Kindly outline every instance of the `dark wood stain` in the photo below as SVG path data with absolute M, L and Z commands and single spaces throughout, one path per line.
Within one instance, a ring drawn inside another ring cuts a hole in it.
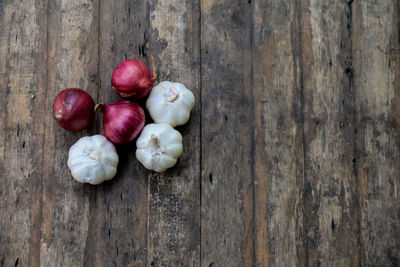
M 154 0 L 135 1 L 87 0 L 0 1 L 0 186 L 0 266 L 376 266 L 398 266 L 400 262 L 399 184 L 400 170 L 400 4 L 398 0 L 339 1 L 291 0 L 278 1 Z M 161 175 L 148 171 L 135 160 L 135 142 L 117 148 L 120 159 L 118 174 L 113 180 L 98 186 L 82 185 L 73 180 L 66 165 L 69 147 L 82 136 L 102 133 L 101 116 L 97 113 L 95 121 L 87 130 L 77 133 L 66 132 L 55 123 L 50 111 L 56 93 L 67 87 L 81 87 L 90 93 L 97 102 L 113 102 L 120 99 L 111 89 L 110 78 L 114 67 L 125 58 L 139 58 L 148 64 L 153 56 L 161 80 L 180 81 L 192 90 L 197 99 L 189 124 L 177 128 L 184 136 L 184 152 L 175 167 Z
M 252 164 L 253 160 L 251 152 L 252 146 L 253 126 L 248 122 L 252 121 L 252 81 L 251 77 L 252 65 L 251 36 L 252 21 L 251 17 L 252 7 L 242 1 L 201 1 L 201 56 L 202 118 L 202 150 L 201 225 L 201 266 L 235 266 L 239 263 L 249 266 L 253 266 L 253 231 Z

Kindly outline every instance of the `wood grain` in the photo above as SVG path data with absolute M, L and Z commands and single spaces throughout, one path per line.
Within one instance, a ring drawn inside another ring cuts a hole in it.
M 41 201 L 43 162 L 43 149 L 45 129 L 43 119 L 49 113 L 44 110 L 46 95 L 46 67 L 46 31 L 47 27 L 46 14 L 47 6 L 45 1 L 26 1 L 20 2 L 0 1 L 0 104 L 2 108 L 0 112 L 0 266 L 12 266 L 25 265 L 38 266 L 39 261 L 40 231 L 42 217 L 41 208 Z
M 253 266 L 253 224 L 252 166 L 253 160 L 252 151 L 253 147 L 252 138 L 254 133 L 253 129 L 251 63 L 251 5 L 246 1 L 218 1 L 202 0 L 201 5 L 201 35 L 202 133 L 202 184 L 201 223 L 201 266 Z
M 135 141 L 125 145 L 117 145 L 117 150 L 120 160 L 116 177 L 111 181 L 93 188 L 95 191 L 90 200 L 92 221 L 90 227 L 89 241 L 85 263 L 94 266 L 147 266 L 147 212 L 148 205 L 147 198 L 148 192 L 147 173 L 136 159 L 135 154 Z M 147 5 L 145 1 L 116 1 L 100 0 L 99 20 L 98 37 L 99 50 L 94 52 L 98 57 L 98 73 L 94 73 L 94 79 L 97 83 L 98 89 L 97 102 L 112 103 L 120 99 L 111 87 L 111 75 L 118 63 L 128 58 L 136 58 L 144 61 L 144 52 L 143 48 L 146 41 L 146 32 L 148 28 L 148 20 Z M 97 132 L 102 133 L 102 116 L 97 113 Z
M 354 61 L 357 72 L 355 72 L 355 86 L 357 117 L 357 167 L 359 182 L 361 213 L 361 231 L 360 236 L 363 264 L 370 266 L 396 266 L 400 264 L 400 255 L 399 246 L 400 234 L 398 221 L 400 207 L 398 187 L 399 187 L 400 167 L 399 110 L 399 40 L 398 36 L 399 26 L 399 1 L 364 1 L 353 3 L 353 17 L 357 18 L 353 35 L 353 41 Z
M 306 247 L 307 265 L 355 266 L 359 264 L 358 223 L 358 217 L 357 184 L 353 169 L 354 149 L 354 97 L 352 85 L 353 68 L 351 54 L 351 8 L 346 1 L 329 1 L 323 2 L 311 0 L 302 2 L 300 6 L 301 22 L 303 95 L 304 129 L 304 161 L 305 181 L 303 195 L 303 204 L 305 208 L 304 224 Z
M 151 35 L 149 40 L 159 74 L 158 82 L 165 80 L 182 83 L 194 93 L 196 101 L 190 120 L 186 125 L 176 128 L 182 133 L 184 150 L 176 166 L 162 174 L 149 173 L 149 183 L 148 253 L 148 266 L 200 266 L 200 148 L 200 104 L 201 106 L 199 76 L 200 72 L 199 7 L 199 1 L 183 0 L 162 1 L 150 1 L 149 11 Z
M 209 0 L 134 0 L 20 1 L 0 0 L 0 106 L 0 201 L 0 266 L 341 266 L 400 266 L 399 186 L 400 168 L 400 1 L 302 0 L 227 0 L 223 1 Z M 120 161 L 116 178 L 99 186 L 82 185 L 73 180 L 66 165 L 69 147 L 82 136 L 102 133 L 102 117 L 98 113 L 92 127 L 79 133 L 66 132 L 56 124 L 50 112 L 54 97 L 66 87 L 79 87 L 89 92 L 97 102 L 113 102 L 120 99 L 111 88 L 110 79 L 114 67 L 125 58 L 138 58 L 150 66 L 150 54 L 154 57 L 160 80 L 180 81 L 195 93 L 196 104 L 188 124 L 177 128 L 183 135 L 185 151 L 175 167 L 162 174 L 147 171 L 135 158 L 135 142 L 117 147 Z
M 298 13 L 298 6 L 295 1 L 254 1 L 253 17 L 253 80 L 254 118 L 255 136 L 254 165 L 255 247 L 256 266 L 294 266 L 298 264 L 305 265 L 306 257 L 304 252 L 305 242 L 302 238 L 304 209 L 302 202 L 304 178 L 303 167 L 303 157 L 302 88 L 300 28 Z
M 97 73 L 97 54 L 92 52 L 97 51 L 97 23 L 98 3 L 87 0 L 69 2 L 71 1 L 56 0 L 58 1 L 49 1 L 48 10 L 48 27 L 47 69 L 46 104 L 42 107 L 46 114 L 43 118 L 46 131 L 44 135 L 45 141 L 43 155 L 44 165 L 42 181 L 43 185 L 42 204 L 42 214 L 40 249 L 40 266 L 75 266 L 80 265 L 84 262 L 85 254 L 85 249 L 88 233 L 90 226 L 90 209 L 89 196 L 93 188 L 89 186 L 83 186 L 72 179 L 70 172 L 66 164 L 68 157 L 68 150 L 80 137 L 92 134 L 94 128 L 77 133 L 69 132 L 59 127 L 55 122 L 50 111 L 54 98 L 61 90 L 71 87 L 76 87 L 84 89 L 93 96 L 96 96 L 97 86 L 95 82 L 90 80 L 91 73 Z

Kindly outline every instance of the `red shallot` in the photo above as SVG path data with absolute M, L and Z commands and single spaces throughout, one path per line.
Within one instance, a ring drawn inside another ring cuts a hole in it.
M 150 56 L 153 67 L 153 77 L 149 69 L 142 61 L 134 59 L 129 59 L 125 60 L 118 64 L 113 73 L 111 79 L 112 85 L 115 91 L 122 97 L 131 97 L 135 99 L 139 99 L 144 97 L 148 95 L 157 77 L 157 75 L 152 58 Z
M 77 88 L 70 88 L 62 91 L 57 95 L 53 103 L 53 115 L 57 123 L 63 128 L 67 130 L 74 131 L 78 131 L 82 130 L 86 128 L 90 125 L 93 120 L 94 116 L 94 108 L 95 104 L 93 99 L 88 93 L 81 89 Z
M 121 100 L 112 104 L 97 104 L 94 110 L 100 110 L 103 114 L 103 126 L 104 132 L 107 138 L 112 142 L 116 144 L 120 144 L 129 142 L 138 136 L 142 130 L 145 124 L 145 115 L 144 111 L 140 105 L 136 103 L 129 101 L 125 100 Z

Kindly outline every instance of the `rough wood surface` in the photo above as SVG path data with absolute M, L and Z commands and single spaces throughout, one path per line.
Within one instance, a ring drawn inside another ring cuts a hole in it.
M 194 93 L 196 101 L 190 120 L 186 125 L 176 128 L 183 134 L 183 153 L 175 167 L 162 174 L 147 172 L 149 178 L 148 247 L 148 266 L 200 266 L 200 260 L 200 133 L 200 76 L 199 4 L 198 0 L 178 0 L 160 1 L 150 1 L 149 7 L 150 27 L 150 40 L 151 50 L 146 54 L 153 53 L 160 81 L 165 80 L 182 83 Z
M 251 57 L 250 43 L 251 30 L 251 5 L 244 1 L 218 1 L 202 0 L 201 5 L 201 30 L 202 106 L 202 194 L 201 217 L 201 266 L 235 266 L 240 262 L 247 265 L 252 266 L 252 221 L 253 217 L 252 194 L 252 158 L 251 154 L 253 129 L 251 124 L 252 118 Z
M 45 127 L 43 118 L 47 117 L 46 102 L 46 46 L 47 42 L 46 35 L 47 23 L 46 19 L 47 7 L 46 1 L 27 1 L 9 2 L 0 1 L 0 103 L 2 107 L 0 114 L 0 266 L 38 265 L 40 252 L 42 216 L 41 204 L 43 168 L 43 151 Z
M 328 0 L 265 0 L 195 0 L 134 0 L 20 1 L 0 0 L 0 106 L 0 206 L 0 266 L 321 266 L 400 266 L 399 182 L 400 170 L 400 0 Z M 180 81 L 195 93 L 196 103 L 189 124 L 177 128 L 184 137 L 184 153 L 174 168 L 162 174 L 146 171 L 135 158 L 135 142 L 117 148 L 121 160 L 116 178 L 99 186 L 82 185 L 73 180 L 66 165 L 69 147 L 80 137 L 102 132 L 100 113 L 90 128 L 78 133 L 67 132 L 57 125 L 51 115 L 52 102 L 57 93 L 67 87 L 80 87 L 89 92 L 97 102 L 113 102 L 120 99 L 112 90 L 110 80 L 114 67 L 125 58 L 138 58 L 150 65 L 150 54 L 154 57 L 160 80 Z
M 357 135 L 357 165 L 359 193 L 359 199 L 361 208 L 360 223 L 360 239 L 363 264 L 373 266 L 398 266 L 400 262 L 400 233 L 399 218 L 400 204 L 399 200 L 400 172 L 400 83 L 399 8 L 399 2 L 386 0 L 378 3 L 374 1 L 353 2 L 353 15 L 354 19 L 353 42 L 355 75 L 354 79 Z
M 303 111 L 304 143 L 304 181 L 302 205 L 304 210 L 303 225 L 303 237 L 305 241 L 305 254 L 306 264 L 311 266 L 332 264 L 334 266 L 358 266 L 359 258 L 357 235 L 358 231 L 357 218 L 358 213 L 357 188 L 356 178 L 353 171 L 354 147 L 353 96 L 351 79 L 353 75 L 351 53 L 351 9 L 345 1 L 329 1 L 323 2 L 310 0 L 300 2 L 301 47 L 303 52 L 301 59 Z
M 268 263 L 274 266 L 286 265 L 291 266 L 298 264 L 305 265 L 306 257 L 304 251 L 306 244 L 302 237 L 304 219 L 303 218 L 304 209 L 302 205 L 304 177 L 303 170 L 303 133 L 301 53 L 301 40 L 299 32 L 300 26 L 298 9 L 299 5 L 294 1 L 260 1 L 254 1 L 253 14 L 253 80 L 254 124 L 255 129 L 254 142 L 254 202 L 255 225 L 254 242 L 255 266 L 262 266 Z
M 85 265 L 102 266 L 146 266 L 147 257 L 147 234 L 147 174 L 136 160 L 135 155 L 135 142 L 125 145 L 117 145 L 117 151 L 120 159 L 117 176 L 110 182 L 94 187 L 90 198 L 91 218 L 89 237 L 87 243 Z M 98 4 L 98 27 L 95 31 L 97 35 L 95 42 L 99 45 L 98 50 L 92 51 L 97 59 L 97 72 L 91 73 L 91 79 L 98 84 L 97 103 L 112 103 L 121 99 L 115 93 L 111 86 L 111 76 L 114 69 L 120 61 L 130 58 L 135 58 L 143 60 L 142 47 L 145 41 L 145 34 L 147 27 L 147 7 L 144 1 L 119 1 L 117 5 L 114 1 L 100 0 Z M 102 133 L 102 116 L 99 112 L 97 116 L 96 131 Z
M 42 108 L 45 114 L 42 118 L 45 129 L 43 150 L 39 152 L 43 157 L 44 166 L 42 175 L 39 179 L 42 185 L 40 252 L 39 262 L 40 266 L 75 266 L 83 263 L 85 258 L 85 250 L 88 234 L 91 227 L 90 222 L 91 205 L 89 201 L 91 192 L 94 188 L 78 184 L 72 180 L 67 166 L 68 152 L 69 148 L 82 136 L 95 133 L 93 128 L 77 133 L 67 132 L 54 123 L 51 110 L 54 98 L 61 90 L 71 87 L 83 88 L 95 97 L 97 93 L 97 84 L 90 79 L 91 73 L 97 73 L 97 55 L 92 52 L 97 50 L 97 21 L 98 7 L 97 3 L 88 0 L 72 1 L 48 1 L 47 12 L 47 59 L 46 86 L 40 90 L 46 90 L 46 101 Z

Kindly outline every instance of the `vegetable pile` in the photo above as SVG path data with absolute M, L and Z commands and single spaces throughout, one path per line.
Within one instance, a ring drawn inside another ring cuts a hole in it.
M 136 145 L 136 158 L 145 168 L 158 172 L 163 172 L 175 165 L 183 150 L 182 135 L 172 127 L 186 124 L 190 117 L 190 112 L 194 106 L 195 100 L 193 93 L 180 83 L 167 81 L 163 81 L 153 88 L 155 82 L 158 76 L 153 63 L 153 75 L 143 62 L 135 59 L 127 59 L 118 64 L 113 73 L 111 80 L 112 87 L 118 95 L 124 98 L 130 98 L 111 103 L 100 103 L 96 105 L 92 97 L 82 89 L 76 88 L 69 88 L 62 91 L 56 96 L 53 105 L 53 115 L 57 123 L 63 128 L 70 131 L 80 131 L 86 128 L 93 122 L 95 111 L 101 112 L 103 116 L 103 128 L 105 136 L 100 135 L 86 136 L 79 139 L 69 150 L 68 166 L 74 179 L 82 183 L 98 184 L 111 179 L 116 175 L 119 158 L 116 151 L 114 144 L 126 144 L 137 138 Z M 146 109 L 154 122 L 145 126 L 145 110 L 134 101 L 149 96 L 146 102 Z

